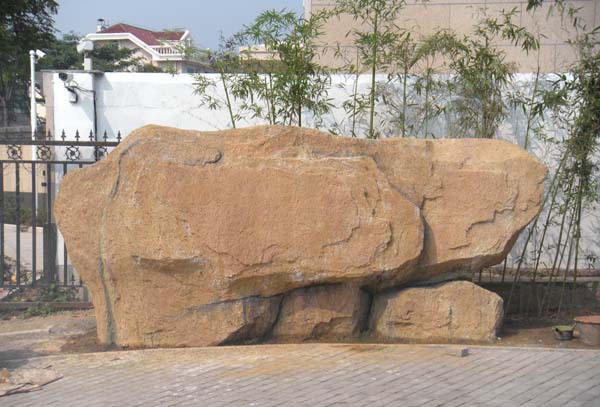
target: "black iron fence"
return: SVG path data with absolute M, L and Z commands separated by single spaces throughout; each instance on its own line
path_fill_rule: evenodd
M 56 284 L 64 286 L 81 286 L 82 282 L 69 261 L 67 248 L 57 229 L 53 213 L 53 201 L 57 191 L 60 179 L 71 170 L 95 163 L 107 155 L 109 150 L 117 146 L 121 140 L 120 132 L 110 140 L 106 132 L 98 137 L 91 132 L 84 137 L 77 132 L 71 137 L 67 137 L 64 131 L 57 138 L 49 134 L 39 134 L 34 137 L 13 139 L 0 139 L 0 287 L 8 288 Z

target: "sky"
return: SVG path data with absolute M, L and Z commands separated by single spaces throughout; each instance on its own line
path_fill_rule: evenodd
M 143 0 L 59 0 L 59 10 L 55 18 L 55 28 L 59 30 L 59 35 L 72 31 L 83 35 L 95 31 L 97 18 L 104 18 L 110 25 L 121 22 L 156 30 L 182 28 L 188 29 L 197 47 L 216 49 L 218 45 L 221 31 L 226 37 L 240 30 L 244 24 L 250 24 L 262 11 L 270 9 L 285 9 L 302 13 L 302 0 Z

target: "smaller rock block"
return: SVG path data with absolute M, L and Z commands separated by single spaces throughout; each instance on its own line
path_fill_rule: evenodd
M 498 295 L 467 281 L 455 281 L 427 287 L 415 287 L 379 295 L 374 298 L 370 317 L 371 333 L 374 338 L 386 340 L 400 340 L 433 342 L 440 341 L 493 341 L 501 325 L 503 313 L 503 300 Z
M 366 324 L 370 295 L 355 285 L 341 284 L 318 286 L 294 290 L 284 298 L 279 319 L 273 330 L 273 339 L 288 341 L 301 341 L 314 339 L 323 340 L 335 340 L 355 338 L 359 336 L 362 329 Z
M 139 324 L 132 323 L 125 326 L 132 328 L 122 330 L 121 334 L 126 338 L 114 338 L 121 343 L 125 343 L 129 346 L 144 347 L 176 347 L 209 346 L 252 343 L 262 340 L 271 330 L 276 320 L 281 302 L 282 296 L 271 297 L 248 297 L 241 299 L 187 307 L 179 312 L 175 317 L 153 316 L 143 318 L 139 317 Z M 161 318 L 159 329 L 155 328 L 157 324 L 157 318 Z M 139 316 L 132 314 L 131 319 Z

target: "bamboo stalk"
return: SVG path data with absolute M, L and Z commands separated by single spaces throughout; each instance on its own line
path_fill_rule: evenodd
M 225 95 L 226 99 L 226 103 L 228 108 L 228 110 L 232 124 L 232 126 L 235 130 L 236 126 L 235 118 L 234 116 L 231 102 L 228 87 L 225 79 L 225 75 L 221 70 L 220 76 Z
M 533 91 L 530 99 L 528 116 L 525 134 L 524 149 L 528 150 L 529 134 L 531 127 L 531 123 L 533 118 L 532 115 L 532 109 L 536 94 L 537 95 L 540 72 L 540 52 L 538 47 L 537 60 L 537 67 Z
M 542 316 L 545 304 L 550 295 L 550 291 L 553 285 L 553 280 L 556 270 L 560 270 L 565 251 L 568 245 L 568 236 L 570 236 L 571 230 L 575 219 L 572 212 L 569 222 L 566 234 L 563 233 L 566 217 L 569 211 L 567 209 L 570 202 L 570 198 L 569 196 L 564 204 L 565 209 L 563 213 L 559 234 L 559 239 L 556 252 L 547 285 L 539 308 L 538 317 Z M 561 247 L 563 235 L 567 237 L 567 239 Z M 548 303 L 546 312 L 549 312 L 549 303 Z
M 402 118 L 402 138 L 406 137 L 406 119 L 407 97 L 407 84 L 408 68 L 405 63 L 404 69 L 403 80 L 403 97 Z
M 575 301 L 577 286 L 578 262 L 579 250 L 580 246 L 581 228 L 581 214 L 582 210 L 583 190 L 583 179 L 580 178 L 578 191 L 577 196 L 578 203 L 577 210 L 577 215 L 575 227 L 576 227 L 575 236 L 575 253 L 573 273 L 572 291 L 571 306 L 571 313 L 574 314 L 576 306 Z
M 510 306 L 514 293 L 514 289 L 516 285 L 520 278 L 520 273 L 525 256 L 526 252 L 528 246 L 539 219 L 539 214 L 535 219 L 529 230 L 522 252 L 517 264 L 517 269 L 511 285 L 511 289 L 506 303 L 505 314 L 506 315 Z M 546 193 L 542 202 L 542 207 L 544 207 L 549 197 L 551 192 L 554 188 L 558 188 L 558 178 L 564 164 L 566 160 L 566 152 L 562 158 L 556 171 L 551 183 L 550 190 Z
M 526 309 L 529 313 L 531 302 L 531 297 L 535 296 L 537 301 L 537 288 L 536 284 L 537 277 L 542 251 L 544 247 L 544 244 L 548 229 L 552 219 L 554 207 L 556 203 L 556 199 L 561 186 L 560 180 L 561 174 L 558 174 L 559 180 L 556 184 L 556 188 L 555 186 L 550 203 L 550 207 L 548 209 L 545 222 L 543 228 L 541 237 L 539 242 L 534 264 L 533 275 L 531 280 L 533 293 L 528 297 Z M 539 305 L 539 300 L 537 302 Z M 569 189 L 570 192 L 570 186 Z
M 375 100 L 375 94 L 377 62 L 378 44 L 378 18 L 379 16 L 378 11 L 375 11 L 374 20 L 374 40 L 372 54 L 371 78 L 370 101 L 370 109 L 369 132 L 369 138 L 375 138 L 374 131 L 374 122 Z
M 353 102 L 352 125 L 352 137 L 356 137 L 356 127 L 357 107 L 357 103 L 358 85 L 360 73 L 358 66 L 360 62 L 359 59 L 359 54 L 357 50 L 356 57 L 356 72 L 354 84 L 353 95 Z
M 573 239 L 570 240 L 569 249 L 569 253 L 567 258 L 567 262 L 563 276 L 562 286 L 557 313 L 557 318 L 561 313 L 564 296 L 564 294 L 566 287 L 566 281 L 571 261 L 573 249 Z

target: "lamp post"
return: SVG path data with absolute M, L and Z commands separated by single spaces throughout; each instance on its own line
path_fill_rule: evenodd
M 31 80 L 30 91 L 30 125 L 31 129 L 32 139 L 35 139 L 35 134 L 37 127 L 36 97 L 35 82 L 35 72 L 36 58 L 36 54 L 34 50 L 29 50 L 30 62 Z M 32 152 L 33 154 L 33 147 Z
M 37 128 L 37 116 L 36 97 L 35 74 L 35 69 L 37 58 L 43 58 L 46 54 L 40 50 L 29 50 L 30 62 L 31 77 L 30 96 L 30 116 L 31 136 L 33 141 L 35 141 Z M 37 159 L 37 146 L 32 145 L 31 152 L 33 161 Z M 37 188 L 32 192 L 35 196 L 36 212 L 38 207 L 38 197 Z M 37 213 L 32 215 L 37 217 Z M 31 232 L 36 234 L 36 231 Z
M 30 62 L 31 77 L 30 96 L 30 122 L 31 128 L 32 138 L 35 138 L 35 134 L 37 129 L 37 122 L 36 99 L 35 76 L 35 68 L 37 59 L 43 58 L 46 54 L 40 50 L 29 50 Z

